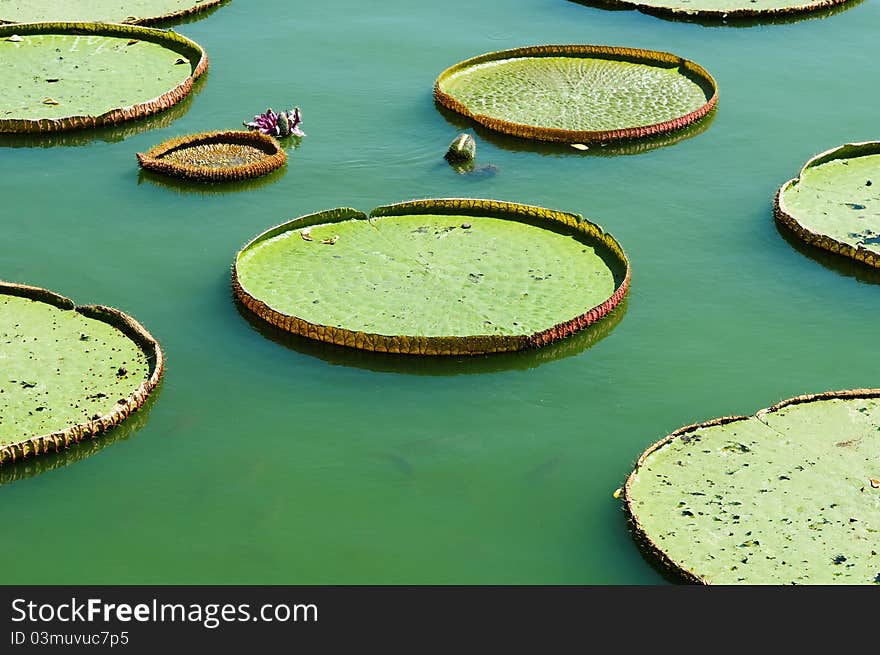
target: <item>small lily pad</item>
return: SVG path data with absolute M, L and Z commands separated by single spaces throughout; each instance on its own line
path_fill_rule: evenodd
M 43 289 L 4 282 L 0 282 L 0 403 L 0 465 L 62 448 L 98 434 L 120 423 L 141 406 L 158 383 L 163 371 L 163 354 L 157 342 L 142 325 L 118 310 L 98 305 L 77 307 L 71 300 Z
M 798 178 L 786 182 L 778 191 L 775 201 L 775 216 L 779 222 L 808 244 L 854 259 L 880 269 L 880 185 L 874 186 L 871 179 L 880 179 L 880 141 L 844 145 L 815 156 L 804 165 Z
M 832 392 L 789 399 L 749 417 L 726 417 L 679 429 L 646 450 L 624 486 L 626 506 L 636 540 L 656 562 L 693 582 L 721 584 L 872 584 L 880 571 L 880 491 L 868 481 L 880 472 L 880 388 Z
M 648 50 L 589 45 L 549 45 L 527 47 L 484 54 L 452 66 L 439 76 L 434 86 L 434 97 L 438 103 L 496 131 L 524 138 L 581 145 L 645 138 L 681 129 L 702 119 L 717 104 L 717 87 L 711 75 L 697 64 L 669 53 Z
M 285 165 L 288 155 L 273 137 L 254 131 L 218 131 L 185 136 L 168 140 L 137 156 L 140 166 L 145 169 L 164 174 L 202 182 L 216 182 L 248 179 L 265 175 Z
M 432 199 L 379 207 L 369 217 L 354 209 L 343 208 L 305 216 L 270 229 L 254 239 L 237 254 L 232 270 L 235 296 L 252 312 L 280 328 L 313 339 L 372 351 L 427 355 L 479 354 L 519 350 L 541 346 L 565 337 L 605 317 L 626 295 L 630 278 L 628 261 L 617 241 L 594 224 L 577 215 L 541 208 L 487 200 Z

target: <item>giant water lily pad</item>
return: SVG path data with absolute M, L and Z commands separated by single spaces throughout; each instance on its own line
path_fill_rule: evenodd
M 142 325 L 118 310 L 101 306 L 76 306 L 71 300 L 40 288 L 0 282 L 0 464 L 59 449 L 100 433 L 118 424 L 141 406 L 158 383 L 163 371 L 163 355 L 157 342 Z
M 403 203 L 374 209 L 370 218 L 355 209 L 338 209 L 302 217 L 268 230 L 251 241 L 237 254 L 232 271 L 235 294 L 249 310 L 282 329 L 318 340 L 374 351 L 427 355 L 477 354 L 518 350 L 543 345 L 569 335 L 603 318 L 621 301 L 629 287 L 629 264 L 619 244 L 599 227 L 577 215 L 540 208 L 488 200 L 438 199 Z
M 789 399 L 749 417 L 727 417 L 679 429 L 644 452 L 625 485 L 626 506 L 638 541 L 659 562 L 689 580 L 704 583 L 783 584 L 880 583 L 880 389 L 835 392 Z
M 434 96 L 439 103 L 497 131 L 525 138 L 568 143 L 602 142 L 649 137 L 683 128 L 702 118 L 717 104 L 717 90 L 712 76 L 695 63 L 669 53 L 637 49 L 587 45 L 548 45 L 493 52 L 464 61 L 444 71 L 435 82 Z
M 47 132 L 116 124 L 128 120 L 145 117 L 170 107 L 185 97 L 192 90 L 193 82 L 208 68 L 207 56 L 197 44 L 171 31 L 123 25 L 91 23 L 31 23 L 19 25 L 0 26 L 0 58 L 3 62 L 3 77 L 0 83 L 0 132 Z
M 807 162 L 798 177 L 785 183 L 777 193 L 775 203 L 775 218 L 800 238 L 814 246 L 855 259 L 880 269 L 880 141 L 844 145 L 816 156 Z
M 590 0 L 589 4 L 603 5 L 612 8 L 633 8 L 649 14 L 679 19 L 704 18 L 710 20 L 774 18 L 826 9 L 842 5 L 853 0 Z
M 265 175 L 283 166 L 287 161 L 287 155 L 278 142 L 270 136 L 254 131 L 215 131 L 170 139 L 137 156 L 139 163 L 142 168 L 163 174 L 201 182 L 213 182 L 243 180 Z
M 14 23 L 72 21 L 81 22 L 104 22 L 142 24 L 150 24 L 180 18 L 218 6 L 227 0 L 30 0 L 0 0 L 0 23 L 5 22 Z

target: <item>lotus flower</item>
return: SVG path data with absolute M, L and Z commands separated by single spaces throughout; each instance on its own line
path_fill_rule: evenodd
M 294 107 L 292 110 L 275 113 L 270 107 L 265 113 L 255 116 L 253 121 L 242 123 L 251 130 L 258 130 L 264 134 L 279 137 L 286 137 L 291 135 L 299 137 L 305 136 L 305 133 L 301 130 L 300 126 L 302 122 L 301 113 L 299 107 Z

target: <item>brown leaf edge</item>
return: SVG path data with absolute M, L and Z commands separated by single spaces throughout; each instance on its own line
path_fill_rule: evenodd
M 842 145 L 819 154 L 808 160 L 801 170 L 798 178 L 791 179 L 780 187 L 775 196 L 774 203 L 774 216 L 779 223 L 807 244 L 853 259 L 875 268 L 880 268 L 880 254 L 860 246 L 855 247 L 826 235 L 814 232 L 799 223 L 796 217 L 786 205 L 784 197 L 785 192 L 796 185 L 807 169 L 838 159 L 846 159 L 880 153 L 880 142 L 875 141 L 851 143 Z
M 163 174 L 201 182 L 217 182 L 243 180 L 265 175 L 285 165 L 287 161 L 287 154 L 275 138 L 256 131 L 245 131 L 238 130 L 208 132 L 173 138 L 158 144 L 145 153 L 137 153 L 138 162 L 142 168 Z M 211 143 L 231 143 L 251 146 L 263 151 L 265 156 L 257 161 L 241 165 L 217 168 L 186 164 L 163 159 L 169 152 L 203 144 Z

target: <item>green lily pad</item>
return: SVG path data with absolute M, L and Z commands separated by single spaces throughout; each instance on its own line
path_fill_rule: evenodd
M 199 45 L 173 32 L 139 27 L 107 24 L 33 23 L 34 24 L 0 26 L 0 58 L 4 63 L 3 93 L 0 99 L 0 132 L 42 132 L 101 126 L 143 117 L 171 107 L 191 91 L 194 80 L 207 69 L 207 58 Z
M 810 1 L 800 0 L 593 0 L 594 4 L 615 8 L 632 8 L 648 13 L 666 17 L 684 19 L 694 18 L 725 19 L 772 17 L 783 17 L 788 15 L 823 10 L 845 4 L 852 0 L 814 0 Z
M 775 207 L 776 218 L 796 235 L 811 245 L 852 258 L 874 267 L 880 268 L 880 141 L 844 145 L 816 156 L 806 163 L 798 178 L 789 181 L 781 187 L 776 196 Z
M 692 582 L 729 584 L 880 584 L 880 459 L 880 389 L 835 392 L 789 399 L 749 417 L 729 417 L 679 429 L 644 452 L 625 485 L 626 506 L 638 542 L 659 562 Z
M 120 423 L 143 404 L 160 379 L 163 368 L 163 357 L 157 342 L 140 324 L 118 310 L 100 306 L 77 307 L 71 300 L 42 289 L 0 282 L 0 429 L 0 464 L 57 449 L 100 433 Z
M 113 0 L 0 0 L 0 23 L 58 22 L 62 21 L 77 22 L 103 22 L 141 24 L 150 24 L 180 18 L 218 6 L 227 0 L 127 0 L 123 2 Z
M 717 90 L 713 78 L 697 64 L 668 53 L 646 50 L 585 45 L 529 47 L 490 53 L 464 61 L 444 71 L 435 82 L 434 96 L 438 103 L 492 129 L 519 137 L 568 143 L 601 142 L 644 138 L 680 129 L 701 119 L 717 104 Z
M 428 355 L 473 354 L 519 350 L 543 345 L 571 334 L 605 317 L 628 292 L 630 266 L 615 239 L 582 217 L 546 209 L 487 200 L 441 199 L 408 202 L 375 209 L 370 218 L 354 209 L 341 209 L 305 216 L 266 231 L 244 247 L 236 256 L 233 272 L 235 294 L 247 308 L 278 327 L 314 339 L 373 351 Z

